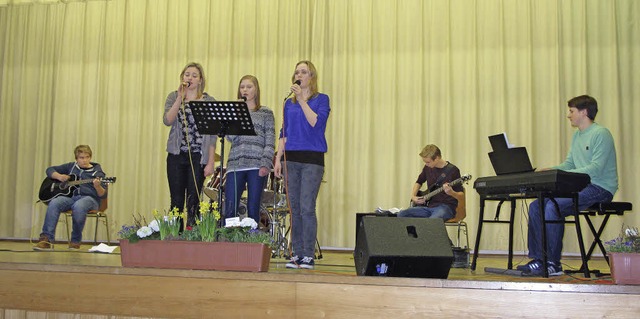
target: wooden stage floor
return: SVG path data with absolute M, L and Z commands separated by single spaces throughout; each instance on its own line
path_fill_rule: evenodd
M 0 241 L 0 318 L 35 318 L 44 314 L 54 318 L 56 314 L 82 314 L 97 318 L 158 317 L 187 318 L 220 317 L 263 318 L 267 317 L 290 318 L 343 317 L 358 318 L 423 317 L 509 317 L 556 318 L 578 317 L 583 318 L 637 318 L 640 311 L 640 286 L 614 285 L 610 276 L 584 278 L 581 273 L 549 278 L 518 277 L 484 272 L 485 267 L 506 268 L 506 256 L 479 256 L 477 272 L 466 268 L 451 268 L 448 279 L 372 277 L 356 276 L 352 253 L 343 251 L 324 251 L 314 270 L 293 270 L 285 268 L 286 259 L 273 258 L 267 273 L 255 273 L 135 268 L 122 268 L 118 248 L 111 254 L 89 253 L 90 245 L 83 245 L 81 251 L 68 251 L 65 244 L 57 245 L 54 252 L 34 252 L 28 242 Z M 590 268 L 610 272 L 605 260 L 598 257 L 590 262 Z M 565 259 L 564 270 L 579 268 L 580 259 Z M 514 264 L 528 262 L 524 256 L 515 256 Z M 95 296 L 95 300 L 87 301 L 85 296 Z

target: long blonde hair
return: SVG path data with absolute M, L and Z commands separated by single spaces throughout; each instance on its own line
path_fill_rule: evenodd
M 292 76 L 292 83 L 294 83 L 295 79 L 295 71 L 300 64 L 305 64 L 308 66 L 311 78 L 310 83 L 310 88 L 311 94 L 310 99 L 314 97 L 318 94 L 317 75 L 317 71 L 314 65 L 311 61 L 306 60 L 302 60 L 296 64 L 293 75 Z M 292 103 L 297 103 L 297 100 L 295 94 L 292 99 Z
M 237 98 L 242 100 L 242 96 L 240 90 L 240 86 L 243 80 L 249 80 L 252 82 L 256 89 L 256 96 L 255 100 L 256 106 L 256 110 L 259 110 L 261 106 L 260 101 L 260 89 L 259 85 L 258 80 L 255 76 L 251 75 L 244 75 L 240 80 L 238 85 Z
M 180 75 L 180 79 L 181 83 L 183 81 L 183 77 L 186 71 L 189 67 L 194 67 L 199 70 L 201 81 L 202 82 L 198 84 L 197 91 L 197 99 L 198 99 L 202 98 L 206 84 L 206 81 L 203 68 L 199 63 L 193 62 L 189 62 L 183 69 Z

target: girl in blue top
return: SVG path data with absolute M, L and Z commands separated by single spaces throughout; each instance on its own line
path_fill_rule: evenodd
M 324 171 L 324 155 L 327 151 L 327 144 L 325 136 L 326 127 L 330 112 L 330 104 L 328 95 L 318 92 L 316 67 L 309 61 L 299 61 L 296 66 L 292 79 L 291 91 L 295 96 L 285 101 L 283 126 L 280 132 L 280 140 L 274 166 L 274 175 L 281 178 L 283 166 L 287 193 L 289 199 L 292 218 L 291 232 L 293 254 L 286 268 L 298 268 L 313 269 L 317 231 L 316 201 Z

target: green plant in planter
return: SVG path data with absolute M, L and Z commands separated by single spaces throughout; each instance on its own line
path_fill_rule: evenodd
M 226 220 L 226 226 L 219 230 L 219 241 L 236 242 L 259 243 L 270 245 L 270 247 L 273 243 L 273 239 L 269 234 L 259 230 L 257 222 L 251 218 L 245 218 L 241 220 L 238 218 L 231 218 Z
M 606 247 L 607 252 L 639 253 L 640 253 L 640 235 L 639 231 L 637 227 L 633 227 L 623 226 L 621 233 L 618 237 L 604 243 Z
M 154 218 L 148 225 L 141 215 L 134 216 L 134 225 L 123 225 L 118 234 L 121 239 L 125 239 L 132 243 L 142 240 L 154 239 L 167 240 L 179 240 L 213 242 L 216 241 L 233 242 L 260 243 L 272 246 L 273 242 L 271 235 L 258 229 L 258 225 L 256 221 L 250 218 L 245 218 L 241 220 L 238 218 L 231 218 L 226 220 L 226 227 L 219 228 L 218 226 L 221 216 L 218 209 L 217 203 L 211 203 L 203 200 L 200 204 L 200 218 L 196 220 L 196 225 L 193 227 L 188 227 L 181 233 L 179 233 L 179 217 L 185 218 L 185 212 L 180 213 L 176 208 L 161 215 L 157 210 L 153 211 Z
M 199 234 L 202 241 L 208 242 L 212 242 L 216 240 L 216 231 L 219 219 L 220 219 L 220 214 L 217 208 L 217 202 L 211 203 L 202 201 L 200 204 L 200 218 L 196 220 L 195 233 Z

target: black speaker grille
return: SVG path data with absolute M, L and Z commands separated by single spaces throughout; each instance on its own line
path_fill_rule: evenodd
M 354 252 L 354 259 L 358 275 L 381 275 L 401 277 L 447 278 L 453 259 L 453 251 L 442 219 L 417 218 L 405 218 L 370 216 L 361 216 L 358 219 L 356 245 Z

